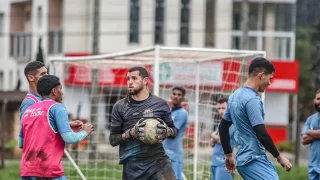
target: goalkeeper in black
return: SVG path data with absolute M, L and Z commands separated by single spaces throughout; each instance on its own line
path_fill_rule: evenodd
M 173 138 L 177 135 L 178 131 L 174 126 L 169 105 L 165 100 L 151 94 L 147 89 L 148 83 L 148 73 L 144 67 L 132 67 L 127 74 L 127 82 L 129 95 L 125 98 L 118 101 L 113 108 L 111 117 L 110 144 L 114 146 L 120 145 L 119 152 L 120 164 L 123 164 L 123 180 L 160 180 L 164 179 L 169 180 L 176 180 L 172 167 L 171 161 L 167 157 L 163 148 L 162 141 L 167 138 Z M 143 143 L 144 129 L 145 123 L 141 121 L 147 118 L 156 118 L 163 122 L 158 124 L 157 137 L 159 143 L 151 145 Z

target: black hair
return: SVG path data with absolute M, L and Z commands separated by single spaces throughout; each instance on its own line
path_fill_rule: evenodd
M 129 69 L 128 72 L 130 72 L 139 71 L 139 75 L 143 78 L 148 77 L 148 73 L 146 69 L 143 67 L 133 67 Z
M 28 63 L 24 69 L 24 73 L 27 78 L 27 74 L 28 75 L 32 73 L 36 73 L 37 69 L 38 69 L 45 66 L 44 63 L 43 63 L 39 61 L 33 61 L 29 63 Z
M 275 68 L 272 63 L 268 60 L 262 57 L 255 57 L 251 62 L 249 66 L 249 76 L 255 76 L 259 73 L 263 72 L 268 75 L 269 74 L 271 74 L 275 72 Z
M 228 103 L 228 98 L 222 98 L 218 99 L 217 103 L 219 104 Z
M 60 80 L 57 76 L 51 75 L 43 75 L 39 80 L 37 85 L 37 89 L 38 93 L 42 96 L 47 96 L 51 94 L 52 89 L 57 87 L 57 86 L 61 85 Z
M 185 96 L 186 92 L 185 88 L 181 86 L 177 86 L 173 87 L 172 91 L 177 90 L 181 91 L 183 96 Z

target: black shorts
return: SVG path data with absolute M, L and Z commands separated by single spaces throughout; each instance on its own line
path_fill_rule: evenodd
M 160 158 L 162 159 L 158 159 L 151 161 L 145 162 L 147 161 L 128 161 L 123 164 L 123 180 L 172 180 L 176 180 L 176 177 L 173 170 L 171 162 L 168 158 Z

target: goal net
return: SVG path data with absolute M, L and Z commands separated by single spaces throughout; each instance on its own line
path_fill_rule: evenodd
M 183 106 L 188 112 L 188 126 L 185 132 L 183 143 L 184 151 L 184 163 L 183 175 L 185 179 L 211 179 L 211 157 L 213 149 L 209 144 L 210 136 L 220 122 L 216 109 L 217 99 L 227 97 L 245 81 L 250 60 L 258 56 L 265 56 L 265 52 L 257 51 L 246 51 L 215 49 L 193 48 L 182 48 L 155 46 L 146 48 L 102 55 L 92 56 L 88 55 L 71 57 L 74 55 L 50 59 L 50 73 L 60 77 L 64 93 L 63 101 L 69 113 L 70 121 L 77 119 L 93 124 L 96 130 L 87 138 L 77 144 L 67 145 L 63 161 L 66 177 L 70 180 L 86 179 L 91 180 L 114 180 L 122 178 L 122 167 L 119 163 L 119 147 L 112 147 L 109 142 L 111 115 L 112 108 L 115 103 L 127 95 L 127 84 L 126 75 L 129 68 L 136 66 L 144 66 L 150 74 L 149 91 L 168 101 L 170 106 L 172 87 L 177 86 L 182 86 L 187 90 Z

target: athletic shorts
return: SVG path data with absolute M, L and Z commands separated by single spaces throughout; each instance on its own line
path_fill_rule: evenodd
M 122 179 L 125 180 L 164 180 L 162 179 L 171 180 L 176 180 L 176 178 L 172 168 L 172 164 L 170 160 L 166 158 L 162 158 L 160 159 L 156 159 L 152 161 L 128 161 L 123 164 L 123 175 Z
M 236 167 L 241 177 L 246 180 L 257 180 L 255 179 L 264 180 L 279 180 L 279 178 L 275 168 L 273 164 L 264 156 L 261 157 L 250 162 L 242 166 L 238 166 Z
M 233 174 L 232 174 L 227 171 L 225 166 L 212 166 L 212 180 L 233 180 Z

